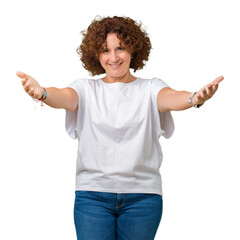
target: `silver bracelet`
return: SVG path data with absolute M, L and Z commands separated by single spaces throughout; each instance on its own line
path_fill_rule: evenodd
M 188 102 L 190 104 L 194 107 L 197 108 L 201 107 L 203 104 L 204 103 L 195 105 L 193 103 L 193 99 L 194 95 L 198 92 L 193 92 L 190 96 Z

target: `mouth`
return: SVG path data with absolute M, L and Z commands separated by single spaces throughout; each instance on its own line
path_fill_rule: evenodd
M 109 64 L 113 69 L 117 69 L 121 66 L 122 62 L 118 64 Z

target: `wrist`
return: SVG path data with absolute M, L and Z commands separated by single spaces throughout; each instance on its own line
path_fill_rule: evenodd
M 42 89 L 43 90 L 41 98 L 37 99 L 40 101 L 44 101 L 47 97 L 47 92 L 45 88 L 43 86 Z
M 192 101 L 193 106 L 194 105 L 198 105 L 198 102 L 196 98 L 197 91 L 193 96 Z
M 197 108 L 201 107 L 204 103 L 199 104 L 196 100 L 196 96 L 197 92 L 193 92 L 190 96 L 188 102 L 190 104 L 194 107 Z

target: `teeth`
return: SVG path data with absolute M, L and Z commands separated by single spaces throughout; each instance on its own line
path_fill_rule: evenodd
M 113 68 L 117 68 L 122 64 L 113 64 L 115 65 L 111 64 L 109 65 Z

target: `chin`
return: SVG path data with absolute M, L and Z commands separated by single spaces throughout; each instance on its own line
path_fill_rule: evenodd
M 109 72 L 105 74 L 107 75 L 107 76 L 115 78 L 122 78 L 126 76 L 127 74 L 128 73 L 114 72 Z
M 107 76 L 114 78 L 120 78 L 124 77 L 124 75 L 118 74 L 107 74 Z

